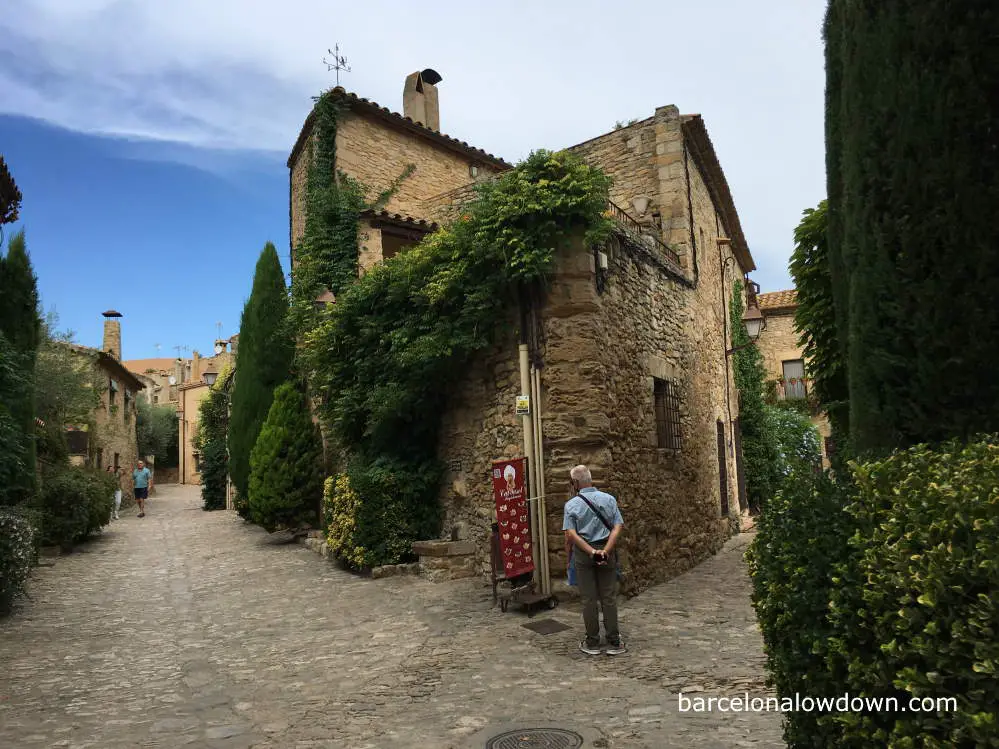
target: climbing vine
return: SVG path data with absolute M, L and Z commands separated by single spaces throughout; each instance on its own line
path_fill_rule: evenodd
M 348 458 L 344 466 L 354 493 L 346 510 L 353 516 L 353 538 L 341 541 L 342 558 L 352 558 L 357 567 L 401 561 L 412 539 L 435 536 L 439 530 L 437 491 L 440 473 L 435 454 L 440 417 L 448 397 L 474 353 L 490 345 L 520 289 L 546 280 L 552 273 L 556 249 L 580 233 L 589 247 L 608 237 L 611 225 L 605 214 L 610 179 L 566 152 L 537 151 L 515 168 L 478 187 L 477 198 L 463 207 L 459 218 L 406 252 L 386 260 L 349 285 L 340 285 L 336 303 L 304 334 L 300 357 L 332 440 Z M 393 538 L 393 544 L 372 544 L 379 538 Z M 351 550 L 363 547 L 368 552 L 359 556 Z M 343 514 L 341 507 L 326 516 Z

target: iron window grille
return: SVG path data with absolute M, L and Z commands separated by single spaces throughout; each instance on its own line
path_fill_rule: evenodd
M 654 378 L 654 405 L 658 448 L 665 449 L 680 450 L 682 446 L 680 423 L 680 402 L 677 384 L 674 380 Z

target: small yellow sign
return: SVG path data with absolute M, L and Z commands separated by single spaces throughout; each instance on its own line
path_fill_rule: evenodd
M 516 415 L 530 415 L 530 397 L 527 395 L 518 395 L 516 402 Z

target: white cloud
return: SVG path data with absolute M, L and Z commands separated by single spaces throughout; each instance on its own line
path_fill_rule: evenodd
M 327 48 L 339 40 L 354 70 L 344 75 L 345 87 L 398 111 L 405 74 L 429 66 L 441 72 L 442 130 L 513 161 L 535 148 L 570 145 L 609 130 L 616 121 L 651 115 L 656 106 L 675 102 L 683 111 L 703 114 L 734 194 L 765 288 L 788 283 L 784 267 L 800 210 L 815 204 L 824 194 L 822 108 L 821 3 L 789 0 L 750 4 L 737 0 L 706 0 L 701 4 L 640 0 L 630 3 L 513 0 L 505 3 L 294 0 L 6 0 L 16 6 L 0 15 L 0 112 L 37 117 L 71 129 L 234 149 L 290 150 L 314 94 L 334 81 L 321 62 Z

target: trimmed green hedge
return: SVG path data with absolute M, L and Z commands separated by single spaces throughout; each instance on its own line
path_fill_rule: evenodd
M 803 471 L 792 477 L 765 510 L 748 556 L 754 587 L 753 598 L 766 646 L 770 679 L 780 696 L 838 697 L 845 695 L 896 699 L 901 712 L 788 713 L 785 717 L 785 739 L 791 749 L 888 747 L 894 749 L 999 746 L 999 438 L 986 436 L 968 444 L 950 442 L 937 447 L 917 446 L 881 461 L 850 465 L 852 473 L 837 484 L 826 475 Z M 957 709 L 907 710 L 912 698 L 954 698 Z
M 9 613 L 15 600 L 24 594 L 24 587 L 35 560 L 35 533 L 29 520 L 12 508 L 0 508 L 0 616 Z
M 67 551 L 109 523 L 113 506 L 113 494 L 117 484 L 112 476 L 104 472 L 82 467 L 71 467 L 49 475 L 44 478 L 40 501 L 40 507 L 43 518 L 43 544 L 58 546 Z

